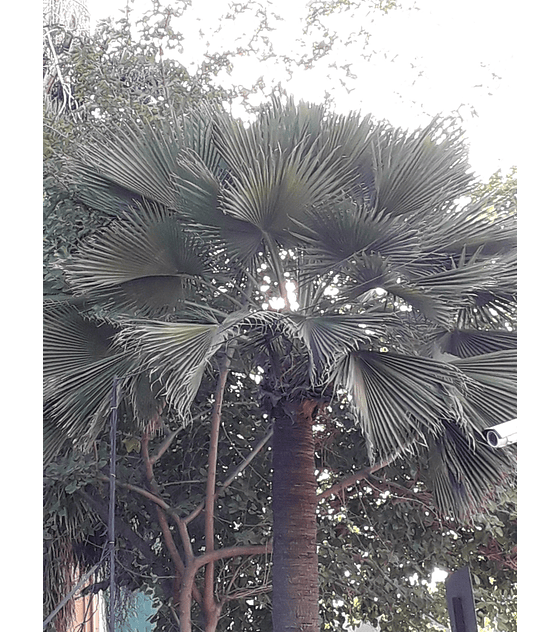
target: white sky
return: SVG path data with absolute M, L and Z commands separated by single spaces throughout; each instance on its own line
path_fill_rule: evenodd
M 337 111 L 360 110 L 405 127 L 423 125 L 434 115 L 460 111 L 471 147 L 471 165 L 485 179 L 500 167 L 505 171 L 518 162 L 518 137 L 515 132 L 520 114 L 517 107 L 519 95 L 514 88 L 518 79 L 519 56 L 525 52 L 519 43 L 517 3 L 505 0 L 403 0 L 404 8 L 390 11 L 385 15 L 378 12 L 367 13 L 365 7 L 351 22 L 339 14 L 324 23 L 341 35 L 333 51 L 311 70 L 298 69 L 290 79 L 282 62 L 272 57 L 266 64 L 249 57 L 235 58 L 232 75 L 221 77 L 224 84 L 228 81 L 241 86 L 249 86 L 261 76 L 268 82 L 281 81 L 284 88 L 297 98 L 321 102 L 327 89 L 333 97 Z M 211 50 L 234 48 L 237 42 L 245 42 L 254 29 L 255 21 L 252 12 L 234 21 L 218 19 L 227 11 L 229 0 L 192 0 L 192 7 L 182 19 L 173 24 L 185 34 L 185 53 L 177 58 L 187 66 L 201 59 L 206 40 L 211 43 Z M 275 29 L 269 36 L 276 54 L 306 51 L 301 31 L 306 7 L 305 0 L 260 0 L 268 10 L 269 22 Z M 120 17 L 119 8 L 125 4 L 114 0 L 88 0 L 92 24 L 102 17 Z M 334 62 L 340 66 L 348 64 L 356 79 L 348 79 L 349 94 L 339 83 L 340 71 L 328 66 Z M 362 26 L 370 35 L 369 44 L 357 33 Z M 150 6 L 148 0 L 136 0 L 133 6 L 140 8 Z M 355 43 L 344 48 L 343 43 L 353 31 Z M 371 55 L 368 62 L 359 56 L 362 52 Z M 205 34 L 205 40 L 200 39 L 199 30 Z

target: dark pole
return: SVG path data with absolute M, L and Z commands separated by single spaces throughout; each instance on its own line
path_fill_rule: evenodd
M 111 402 L 110 437 L 111 448 L 110 467 L 110 481 L 109 518 L 108 522 L 109 538 L 110 572 L 110 591 L 109 614 L 109 632 L 115 632 L 115 604 L 116 600 L 115 571 L 115 509 L 116 487 L 116 435 L 117 419 L 118 397 L 118 385 L 119 379 L 116 375 L 113 380 Z
M 449 575 L 446 581 L 446 598 L 451 625 L 452 632 L 478 632 L 474 599 L 471 577 L 469 567 L 466 566 Z

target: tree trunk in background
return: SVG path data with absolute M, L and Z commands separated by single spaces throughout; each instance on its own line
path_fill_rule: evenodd
M 318 561 L 316 541 L 316 523 L 317 485 L 315 473 L 314 444 L 312 429 L 312 412 L 316 404 L 310 400 L 294 404 L 278 405 L 275 411 L 273 445 L 273 632 L 319 632 L 319 612 Z

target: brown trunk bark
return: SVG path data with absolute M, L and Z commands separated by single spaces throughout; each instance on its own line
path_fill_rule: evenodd
M 217 626 L 220 618 L 221 612 L 221 608 L 218 604 L 214 604 L 213 608 L 205 613 L 205 625 L 204 632 L 216 632 Z
M 316 542 L 316 524 L 317 484 L 315 475 L 314 444 L 312 429 L 312 414 L 315 404 L 309 400 L 295 404 L 287 404 L 282 410 L 280 405 L 275 411 L 273 447 L 273 632 L 319 632 L 319 613 L 318 562 Z

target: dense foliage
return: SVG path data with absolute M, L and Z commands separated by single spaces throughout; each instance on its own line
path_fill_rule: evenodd
M 417 479 L 416 465 L 401 461 L 360 479 L 344 492 L 322 498 L 318 510 L 321 587 L 321 614 L 326 630 L 336 629 L 345 621 L 380 623 L 382 630 L 428 630 L 432 619 L 446 626 L 447 616 L 443 586 L 429 588 L 434 567 L 452 571 L 469 564 L 474 578 L 480 628 L 487 620 L 503 631 L 516 630 L 516 514 L 515 489 L 505 493 L 487 512 L 466 525 L 440 516 L 429 493 Z M 99 474 L 107 471 L 108 438 L 106 432 L 97 442 L 97 458 L 69 456 L 46 467 L 46 555 L 61 553 L 57 540 L 63 533 L 72 533 L 73 548 L 84 569 L 99 560 L 107 525 L 107 483 L 99 479 Z M 120 487 L 117 495 L 118 581 L 124 594 L 137 588 L 150 595 L 159 609 L 155 619 L 157 630 L 175 630 L 170 607 L 173 591 L 173 564 L 161 541 L 161 530 L 153 503 L 136 490 Z M 271 536 L 270 442 L 266 443 L 249 465 L 224 492 L 217 507 L 217 537 L 222 545 L 261 543 Z M 204 501 L 209 429 L 207 415 L 190 430 L 182 430 L 155 469 L 164 500 L 188 516 Z M 270 558 L 260 554 L 244 561 L 223 561 L 218 571 L 217 591 L 230 596 L 245 595 L 244 599 L 228 601 L 217 630 L 270 630 Z M 225 482 L 258 443 L 267 436 L 270 425 L 248 401 L 239 402 L 238 392 L 255 393 L 256 384 L 238 374 L 230 387 L 223 418 L 223 436 L 219 453 L 219 480 Z M 363 438 L 343 410 L 328 425 L 318 424 L 316 446 L 320 491 L 332 484 L 332 476 L 347 477 L 363 469 L 366 456 Z M 141 434 L 131 426 L 128 415 L 119 421 L 118 481 L 142 487 L 144 467 L 141 456 Z M 190 525 L 196 551 L 204 548 L 203 520 L 201 514 Z M 96 588 L 107 588 L 107 568 L 98 577 Z M 192 617 L 203 627 L 200 612 Z M 155 446 L 164 438 L 155 436 Z M 53 594 L 49 603 L 56 606 Z M 59 568 L 51 562 L 50 570 Z
M 174 62 L 166 63 L 149 37 L 131 55 L 130 25 L 124 20 L 117 34 L 108 23 L 92 41 L 70 51 L 66 75 L 75 81 L 70 112 L 46 108 L 45 257 L 47 366 L 46 447 L 50 458 L 45 470 L 46 612 L 50 612 L 70 582 L 65 564 L 77 561 L 86 569 L 98 560 L 106 535 L 107 397 L 111 376 L 145 369 L 120 350 L 117 335 L 128 318 L 160 319 L 157 329 L 144 320 L 145 353 L 170 366 L 166 374 L 148 359 L 149 372 L 128 383 L 119 410 L 119 585 L 124 589 L 143 588 L 162 606 L 156 615 L 159 630 L 177 629 L 174 608 L 176 565 L 166 541 L 156 498 L 166 504 L 170 532 L 178 538 L 176 516 L 187 519 L 206 502 L 212 415 L 215 408 L 215 379 L 223 371 L 223 355 L 204 354 L 204 374 L 190 364 L 180 377 L 195 385 L 186 395 L 178 390 L 172 356 L 157 345 L 154 333 L 166 337 L 166 325 L 190 320 L 198 329 L 185 330 L 186 345 L 219 327 L 235 331 L 241 353 L 233 355 L 221 415 L 222 438 L 217 447 L 218 488 L 269 431 L 278 386 L 267 372 L 266 350 L 275 335 L 286 358 L 308 353 L 315 377 L 335 359 L 330 344 L 348 345 L 350 336 L 396 354 L 403 352 L 402 326 L 415 329 L 413 355 L 437 348 L 441 358 L 460 357 L 467 371 L 468 356 L 491 352 L 499 363 L 471 368 L 471 375 L 485 375 L 486 388 L 505 389 L 502 415 L 512 412 L 508 351 L 515 345 L 513 258 L 500 267 L 502 288 L 485 281 L 479 288 L 485 254 L 497 257 L 515 241 L 512 226 L 513 175 L 496 197 L 500 182 L 490 182 L 486 191 L 472 189 L 468 211 L 447 210 L 461 219 L 449 267 L 440 279 L 433 271 L 444 259 L 430 260 L 427 249 L 404 285 L 392 273 L 405 274 L 405 250 L 414 243 L 403 214 L 414 220 L 418 183 L 399 184 L 396 172 L 385 171 L 384 205 L 402 205 L 393 218 L 367 210 L 367 190 L 360 213 L 352 216 L 350 204 L 341 215 L 327 204 L 322 215 L 301 215 L 308 224 L 295 230 L 274 219 L 277 207 L 259 217 L 259 199 L 249 214 L 243 206 L 253 204 L 240 182 L 248 176 L 234 158 L 243 130 L 223 116 L 220 159 L 229 163 L 230 177 L 203 133 L 184 126 L 179 150 L 196 148 L 199 157 L 173 173 L 183 179 L 182 193 L 192 196 L 177 229 L 159 205 L 178 210 L 164 191 L 175 155 L 180 113 L 206 95 L 229 98 L 210 81 L 225 57 L 192 76 Z M 506 475 L 502 499 L 483 514 L 472 513 L 473 501 L 488 493 L 484 484 L 465 500 L 472 522 L 459 521 L 454 512 L 456 494 L 433 469 L 434 455 L 418 450 L 374 473 L 361 475 L 349 490 L 328 494 L 322 491 L 365 468 L 369 453 L 348 399 L 334 404 L 332 389 L 323 393 L 315 427 L 316 465 L 321 493 L 317 512 L 323 628 L 327 630 L 347 619 L 379 622 L 381 629 L 429 629 L 429 620 L 446 621 L 441 591 L 433 595 L 425 588 L 435 566 L 452 570 L 469 561 L 482 599 L 480 613 L 506 629 L 515 629 L 511 591 L 514 580 L 515 503 L 510 493 L 511 459 L 488 453 L 493 469 Z M 216 501 L 214 527 L 215 547 L 264 546 L 271 536 L 271 449 L 266 444 Z M 131 117 L 154 125 L 155 135 L 131 128 L 132 135 L 169 143 L 159 157 L 156 191 L 135 175 L 132 195 L 112 173 L 98 186 L 81 153 L 70 175 L 65 157 L 73 144 L 131 122 Z M 270 629 L 270 557 L 267 551 L 216 562 L 214 592 L 222 607 L 218 630 Z M 307 272 L 324 281 L 314 285 L 318 320 L 293 317 L 290 346 L 274 310 L 258 308 L 283 290 L 279 268 L 297 282 L 302 306 L 305 276 L 297 276 L 302 254 L 309 255 Z M 436 125 L 415 140 L 379 125 L 378 142 L 412 143 L 426 159 L 439 132 Z M 225 196 L 236 190 L 227 207 L 235 220 L 213 215 L 209 221 L 206 195 L 214 199 L 216 180 Z M 206 545 L 202 511 L 187 523 L 193 554 L 203 556 Z M 145 267 L 162 243 L 178 257 L 153 274 Z M 450 312 L 444 301 L 457 293 L 463 297 L 455 306 L 463 329 L 476 326 L 486 334 L 450 328 Z M 152 202 L 129 211 L 137 228 L 130 232 L 122 212 L 148 192 Z M 365 297 L 372 313 L 351 323 L 361 310 L 346 307 Z M 164 443 L 168 446 L 155 461 L 151 480 L 144 455 L 155 454 Z M 91 451 L 69 451 L 68 435 L 79 444 L 84 437 Z M 363 234 L 374 215 L 384 231 Z M 289 126 L 285 137 L 276 139 L 286 152 L 292 151 Z M 204 612 L 195 602 L 192 619 L 203 627 Z M 492 385 L 487 375 L 500 367 L 504 381 Z M 437 203 L 435 190 L 424 200 L 423 213 Z M 250 264 L 248 281 L 231 263 Z M 200 239 L 218 246 L 204 256 Z M 106 569 L 100 569 L 98 589 L 107 586 Z M 371 257 L 371 243 L 390 257 Z M 304 240 L 307 250 L 293 247 L 292 237 Z M 116 283 L 101 280 L 111 266 Z M 132 272 L 123 268 L 126 258 L 136 259 Z M 245 320 L 243 301 L 251 306 L 252 319 Z M 188 399 L 190 424 L 185 428 L 184 405 Z M 478 399 L 475 407 L 485 420 L 484 403 Z M 320 319 L 327 311 L 336 317 L 329 324 Z M 375 326 L 367 341 L 359 330 Z M 427 248 L 443 245 L 433 234 Z M 253 231 L 254 219 L 269 241 Z M 295 362 L 290 376 L 303 379 Z M 102 258 L 110 265 L 105 272 L 98 267 Z M 230 229 L 238 241 L 226 243 Z M 161 399 L 161 384 L 166 382 L 167 395 Z M 402 321 L 393 327 L 388 313 Z M 97 153 L 97 168 L 107 169 Z M 493 205 L 481 193 L 494 194 Z M 194 213 L 196 234 L 189 232 Z M 101 258 L 94 251 L 102 243 Z

